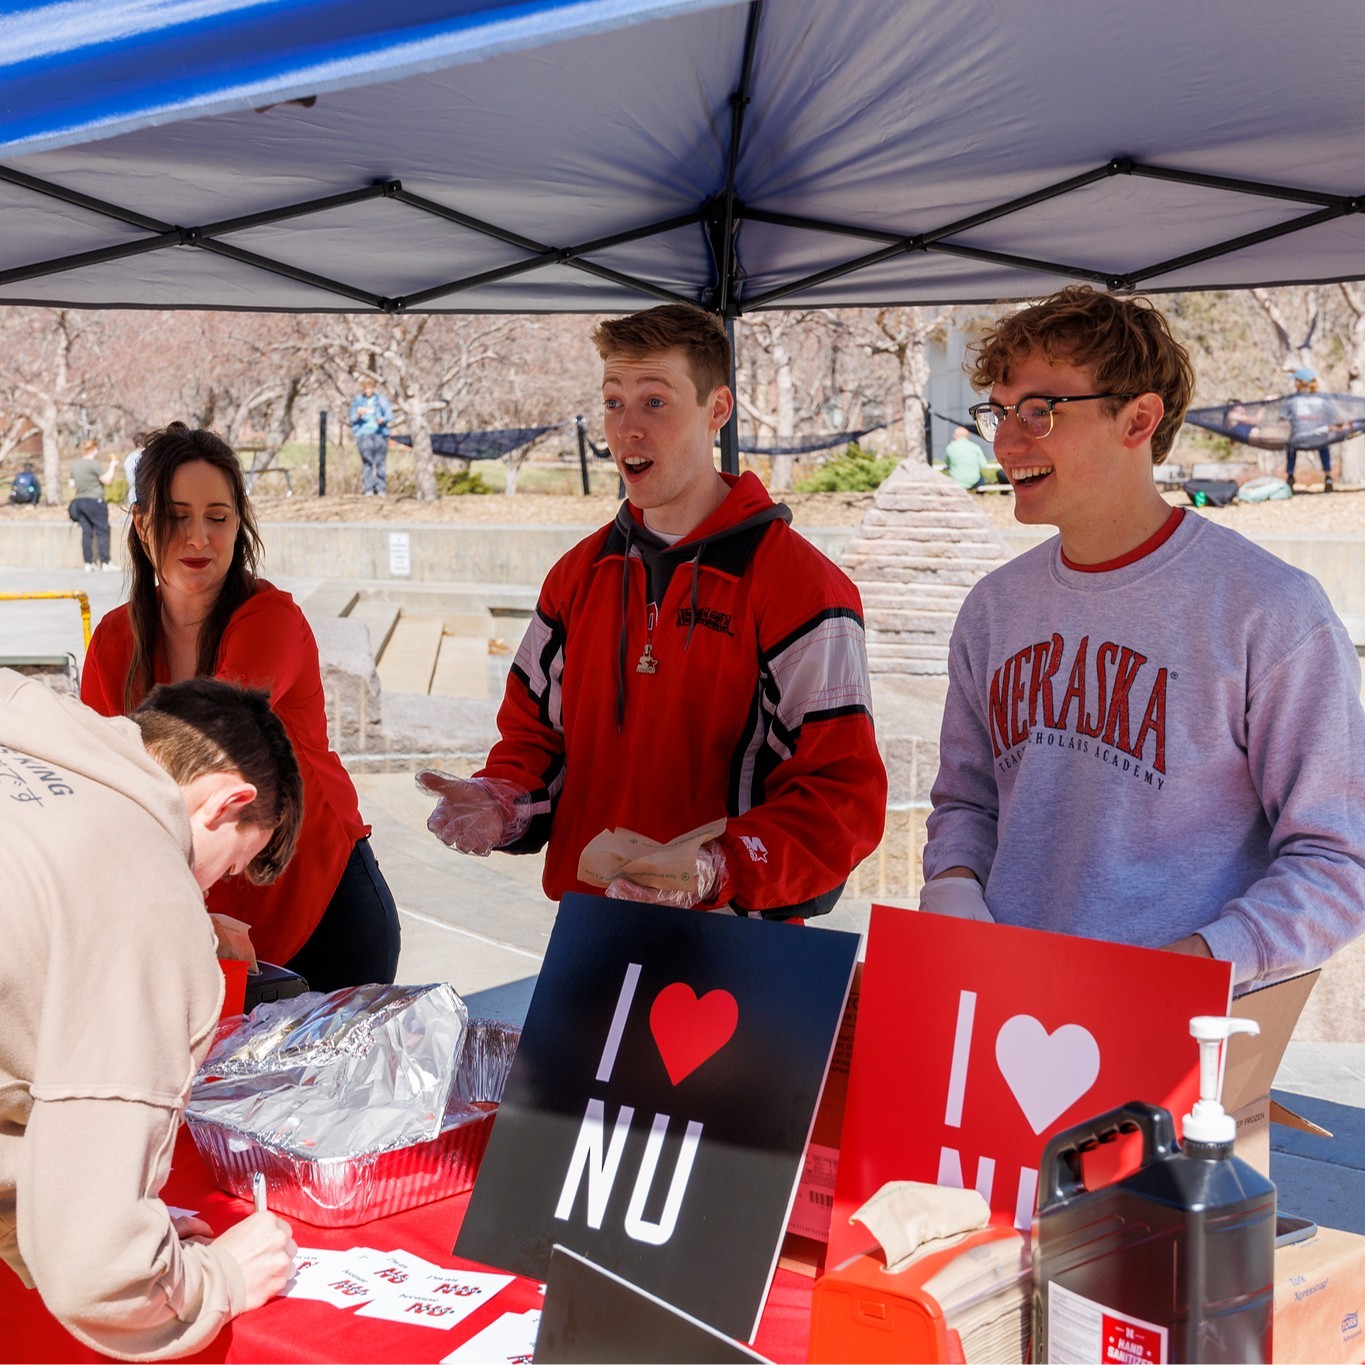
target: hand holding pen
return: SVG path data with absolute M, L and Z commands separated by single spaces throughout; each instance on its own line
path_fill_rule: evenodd
M 240 1265 L 247 1290 L 246 1308 L 259 1307 L 277 1294 L 292 1276 L 297 1247 L 289 1224 L 268 1210 L 266 1181 L 262 1173 L 254 1172 L 252 1178 L 253 1212 L 218 1238 L 214 1246 L 221 1252 L 227 1252 Z

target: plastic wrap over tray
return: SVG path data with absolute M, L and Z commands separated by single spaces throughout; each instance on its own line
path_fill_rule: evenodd
M 376 1151 L 329 1158 L 298 1154 L 266 1139 L 192 1111 L 186 1114 L 191 1134 L 213 1178 L 220 1187 L 241 1198 L 251 1198 L 251 1174 L 259 1170 L 266 1178 L 269 1207 L 282 1215 L 325 1227 L 352 1226 L 471 1189 L 488 1139 L 490 1127 L 521 1031 L 500 1021 L 475 1020 L 469 1024 L 437 1137 Z

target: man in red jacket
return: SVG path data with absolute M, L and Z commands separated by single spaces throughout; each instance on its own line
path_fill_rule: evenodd
M 572 548 L 551 570 L 511 671 L 498 722 L 501 736 L 480 773 L 469 782 L 426 771 L 418 779 L 440 798 L 427 827 L 463 853 L 534 852 L 548 843 L 543 887 L 555 901 L 571 890 L 601 890 L 579 869 L 585 848 L 606 831 L 623 831 L 663 845 L 705 828 L 691 868 L 662 888 L 618 876 L 606 894 L 779 918 L 823 914 L 834 906 L 853 867 L 877 846 L 885 822 L 886 774 L 875 743 L 860 598 L 851 580 L 790 527 L 790 510 L 772 500 L 752 472 L 736 478 L 717 472 L 712 449 L 732 410 L 729 343 L 720 320 L 691 305 L 667 305 L 601 324 L 592 335 L 602 360 L 606 436 L 628 496 L 614 521 Z

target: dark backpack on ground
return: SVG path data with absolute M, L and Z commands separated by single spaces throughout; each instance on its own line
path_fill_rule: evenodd
M 1206 505 L 1219 507 L 1228 505 L 1235 499 L 1238 491 L 1238 484 L 1230 480 L 1208 480 L 1203 479 L 1185 481 L 1181 486 L 1194 506 L 1202 506 Z
M 13 478 L 9 500 L 13 504 L 37 504 L 41 498 L 41 485 L 37 476 L 31 471 L 26 470 L 18 473 Z

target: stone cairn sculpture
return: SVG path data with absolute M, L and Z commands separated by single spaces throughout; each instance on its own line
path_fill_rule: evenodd
M 858 534 L 845 548 L 839 562 L 858 587 L 863 600 L 870 671 L 875 675 L 946 675 L 950 635 L 958 612 L 972 584 L 1009 557 L 1003 540 L 980 509 L 977 499 L 939 471 L 917 461 L 904 460 L 878 490 L 873 504 L 865 514 Z

